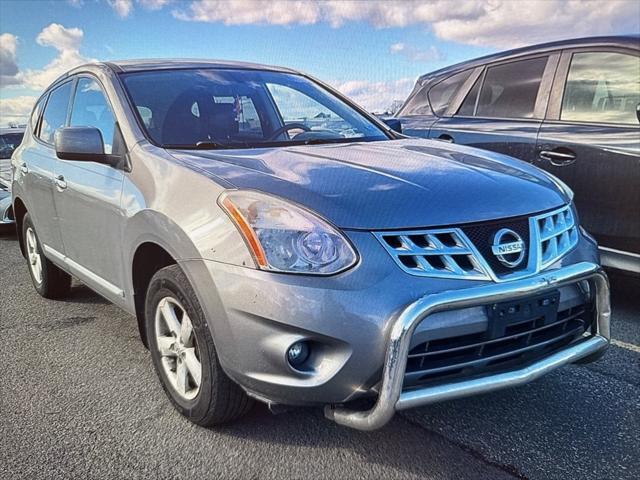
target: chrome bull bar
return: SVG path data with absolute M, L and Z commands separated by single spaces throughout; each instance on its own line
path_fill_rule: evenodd
M 530 278 L 497 284 L 487 284 L 472 288 L 427 295 L 407 306 L 397 317 L 391 329 L 378 399 L 370 410 L 360 411 L 339 407 L 325 406 L 325 416 L 339 424 L 361 430 L 374 430 L 383 426 L 391 419 L 396 411 L 487 392 L 527 383 L 563 365 L 574 362 L 603 350 L 608 346 L 610 338 L 610 310 L 609 287 L 607 276 L 597 264 L 584 262 L 558 269 L 544 272 Z M 582 340 L 521 369 L 489 375 L 483 377 L 426 387 L 406 392 L 402 390 L 410 343 L 415 327 L 432 313 L 518 299 L 579 282 L 584 280 L 593 280 L 596 314 L 596 334 L 590 338 Z

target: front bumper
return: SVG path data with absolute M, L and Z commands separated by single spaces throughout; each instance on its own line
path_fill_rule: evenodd
M 382 378 L 376 403 L 369 411 L 359 411 L 330 406 L 325 407 L 325 415 L 339 424 L 362 430 L 373 430 L 384 426 L 392 417 L 396 411 L 519 385 L 529 382 L 560 366 L 599 354 L 609 345 L 610 306 L 608 278 L 596 263 L 581 262 L 537 275 L 526 279 L 498 284 L 489 284 L 467 289 L 428 294 L 407 306 L 395 319 L 390 330 Z M 412 336 L 418 324 L 431 314 L 509 300 L 516 300 L 585 280 L 592 280 L 595 290 L 596 334 L 521 369 L 403 392 L 404 374 Z

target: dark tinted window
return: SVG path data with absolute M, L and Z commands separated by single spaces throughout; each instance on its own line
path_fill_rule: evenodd
M 465 98 L 456 115 L 463 116 L 473 116 L 475 112 L 475 108 L 478 95 L 483 78 L 481 75 L 476 81 L 471 89 Z
M 547 61 L 547 57 L 531 59 L 513 62 L 488 68 L 480 94 L 476 115 L 484 117 L 505 118 L 533 118 L 536 100 L 542 77 Z
M 603 122 L 627 124 L 638 124 L 636 109 L 640 101 L 640 58 L 631 55 L 609 52 L 575 53 L 572 58 L 564 94 L 561 116 L 562 120 L 586 122 Z
M 439 83 L 430 89 L 428 95 L 431 106 L 435 114 L 442 115 L 447 110 L 454 95 L 467 79 L 471 73 L 471 70 L 459 73 L 448 78 Z
M 14 150 L 19 146 L 21 142 L 23 137 L 23 133 L 9 133 L 0 135 L 0 159 L 6 159 L 10 158 Z
M 53 144 L 55 130 L 65 126 L 66 119 L 71 91 L 71 82 L 67 82 L 50 93 L 45 109 L 40 130 L 39 138 L 45 142 Z
M 446 111 L 455 93 L 462 85 L 471 73 L 471 69 L 446 78 L 430 88 L 426 87 L 418 87 L 413 91 L 418 90 L 410 98 L 405 106 L 398 114 L 399 116 L 412 115 L 427 115 L 433 113 L 441 115 Z
M 86 126 L 98 128 L 102 134 L 104 145 L 104 151 L 108 154 L 112 153 L 115 125 L 115 120 L 110 106 L 100 85 L 96 80 L 89 78 L 79 78 L 72 110 L 70 126 Z

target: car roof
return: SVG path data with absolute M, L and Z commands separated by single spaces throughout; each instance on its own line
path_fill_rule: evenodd
M 254 70 L 275 71 L 289 73 L 300 73 L 294 70 L 282 67 L 247 62 L 220 60 L 192 59 L 139 59 L 135 60 L 125 60 L 104 62 L 108 67 L 117 72 L 133 72 L 172 69 L 191 69 L 196 68 L 227 69 L 231 68 L 238 69 L 247 69 Z
M 640 34 L 590 37 L 563 40 L 538 44 L 500 52 L 458 63 L 423 75 L 418 78 L 418 82 L 422 84 L 427 81 L 455 71 L 475 67 L 488 63 L 507 59 L 520 56 L 547 52 L 557 50 L 584 47 L 597 47 L 601 46 L 618 47 L 625 47 L 629 48 L 640 49 Z

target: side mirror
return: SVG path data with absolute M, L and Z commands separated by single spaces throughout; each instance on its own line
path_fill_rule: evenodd
M 98 163 L 115 166 L 122 160 L 120 155 L 105 154 L 103 139 L 100 130 L 94 127 L 79 127 L 66 127 L 56 130 L 54 139 L 56 154 L 59 159 L 66 160 L 85 161 Z
M 390 128 L 395 131 L 399 133 L 402 133 L 402 125 L 400 120 L 396 118 L 393 118 L 389 117 L 387 118 L 381 118 L 382 121 Z
M 636 107 L 636 115 L 637 117 L 639 123 L 640 121 L 640 103 L 638 103 Z

